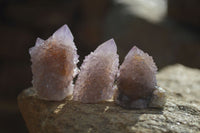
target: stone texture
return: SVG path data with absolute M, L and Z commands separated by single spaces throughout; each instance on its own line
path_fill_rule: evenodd
M 188 68 L 181 65 L 173 65 L 165 68 L 159 72 L 157 77 L 158 81 L 158 84 L 166 89 L 168 96 L 166 104 L 162 110 L 157 109 L 153 109 L 131 110 L 124 109 L 116 105 L 112 102 L 107 102 L 96 104 L 84 104 L 66 99 L 60 102 L 51 102 L 38 99 L 35 95 L 34 89 L 30 88 L 23 91 L 18 97 L 18 104 L 21 112 L 24 118 L 30 133 L 77 133 L 87 132 L 89 133 L 94 132 L 103 133 L 101 132 L 110 133 L 119 133 L 126 132 L 124 133 L 139 132 L 145 133 L 148 132 L 175 132 L 179 133 L 196 132 L 200 132 L 200 98 L 199 100 L 200 92 L 200 70 Z
M 105 101 L 110 99 L 114 97 L 113 96 L 115 91 L 114 83 L 118 70 L 119 61 L 119 57 L 117 53 L 117 48 L 115 43 L 113 39 L 111 39 L 98 46 L 96 50 L 87 56 L 85 58 L 81 67 L 81 70 L 77 80 L 76 81 L 73 96 L 73 100 L 78 101 L 85 103 L 95 103 Z
M 31 65 L 33 76 L 33 87 L 36 88 L 39 98 L 49 100 L 57 101 L 62 100 L 66 97 L 72 95 L 73 91 L 73 77 L 77 74 L 78 70 L 76 66 L 76 65 L 78 61 L 78 56 L 76 50 L 77 50 L 75 45 L 73 41 L 73 36 L 70 30 L 67 25 L 64 25 L 55 32 L 50 38 L 45 41 L 39 38 L 37 38 L 35 46 L 30 49 L 29 51 L 31 56 L 32 66 Z
M 152 97 L 154 97 L 155 93 L 159 97 L 157 98 L 158 100 L 161 95 L 157 93 L 152 92 L 157 90 L 157 85 L 156 76 L 157 68 L 151 56 L 144 52 L 135 46 L 128 52 L 128 53 L 124 60 L 124 61 L 120 67 L 119 74 L 117 81 L 118 89 L 117 94 L 115 99 L 120 106 L 127 108 L 147 108 L 150 102 Z M 164 94 L 165 93 L 161 91 L 158 93 L 160 93 Z

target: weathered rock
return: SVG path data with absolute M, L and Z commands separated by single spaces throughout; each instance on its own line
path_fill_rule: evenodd
M 73 101 L 66 99 L 60 102 L 51 102 L 38 99 L 35 95 L 33 87 L 23 91 L 18 97 L 18 102 L 20 110 L 24 118 L 30 133 L 60 133 L 95 132 L 104 133 L 141 132 L 200 132 L 200 98 L 199 100 L 200 92 L 200 70 L 188 68 L 181 65 L 174 65 L 164 69 L 159 73 L 157 77 L 159 85 L 167 90 L 168 97 L 166 104 L 162 110 L 155 109 L 131 110 L 124 109 L 116 105 L 112 102 L 108 102 L 96 104 L 85 104 Z

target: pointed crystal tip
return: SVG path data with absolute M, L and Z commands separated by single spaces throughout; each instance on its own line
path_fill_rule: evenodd
M 145 61 L 154 73 L 158 72 L 157 71 L 157 68 L 153 60 L 153 58 L 143 51 L 136 46 L 133 46 L 131 50 L 130 50 L 125 58 L 125 59 L 129 58 L 133 58 L 135 56 L 139 56 L 145 60 Z
M 136 46 L 133 46 L 131 50 L 135 50 L 140 49 Z
M 111 39 L 105 42 L 99 46 L 97 48 L 95 51 L 96 52 L 102 51 L 106 53 L 107 52 L 112 53 L 116 53 L 117 51 L 117 47 L 115 42 L 114 39 Z
M 104 43 L 108 43 L 109 47 L 113 49 L 115 51 L 117 51 L 117 47 L 115 42 L 113 38 L 109 40 Z
M 134 47 L 129 51 L 132 52 L 135 54 L 133 55 L 139 55 L 144 54 L 144 52 L 136 46 L 132 46 Z
M 61 40 L 70 39 L 72 42 L 74 39 L 74 38 L 68 26 L 66 24 L 64 25 L 57 30 L 53 35 L 53 39 L 54 38 Z
M 36 40 L 35 46 L 36 44 L 36 46 L 41 45 L 44 43 L 44 40 L 38 37 Z

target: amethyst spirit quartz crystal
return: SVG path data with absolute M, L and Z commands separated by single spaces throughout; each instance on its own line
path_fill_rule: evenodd
M 75 45 L 73 41 L 73 36 L 70 30 L 66 24 L 59 29 L 50 37 L 46 40 L 43 40 L 39 38 L 37 38 L 35 46 L 30 49 L 29 52 L 31 56 L 33 79 L 32 82 L 33 86 L 36 90 L 37 94 L 40 99 L 43 99 L 51 101 L 58 101 L 62 100 L 66 97 L 72 95 L 73 91 L 73 87 L 72 80 L 73 82 L 73 77 L 77 74 L 78 70 L 76 66 L 78 59 L 77 50 Z
M 150 107 L 162 108 L 165 103 L 165 92 L 162 88 L 157 86 L 156 76 L 157 68 L 151 56 L 134 46 L 127 55 L 119 70 L 118 71 L 119 61 L 119 57 L 117 53 L 117 47 L 113 39 L 111 39 L 98 46 L 95 51 L 86 56 L 81 66 L 81 70 L 74 85 L 73 84 L 74 77 L 78 74 L 79 70 L 77 67 L 78 60 L 77 49 L 75 45 L 73 35 L 66 24 L 59 29 L 50 37 L 46 40 L 44 40 L 37 38 L 35 46 L 30 49 L 29 52 L 31 56 L 33 78 L 32 82 L 33 86 L 37 93 L 38 98 L 50 101 L 60 101 L 67 97 L 71 97 L 74 101 L 78 101 L 84 103 L 97 103 L 114 99 L 116 103 L 125 108 L 135 108 L 140 109 Z
M 80 69 L 82 69 L 81 70 L 76 81 L 73 96 L 73 100 L 82 102 L 83 103 L 96 103 L 109 100 L 110 99 L 112 99 L 115 91 L 114 82 L 118 71 L 119 59 L 117 52 L 117 48 L 115 43 L 113 39 L 111 39 L 98 46 L 97 49 L 93 52 L 92 52 L 87 56 L 86 56 Z
M 120 67 L 120 68 L 117 80 L 118 89 L 115 97 L 116 103 L 123 107 L 131 109 L 134 108 L 141 109 L 149 107 L 162 107 L 165 102 L 165 92 L 162 88 L 158 87 L 157 86 L 156 76 L 157 68 L 151 56 L 144 52 L 135 46 L 134 46 L 125 57 L 124 61 Z

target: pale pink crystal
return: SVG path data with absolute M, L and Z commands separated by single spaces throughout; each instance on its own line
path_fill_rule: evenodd
M 129 108 L 146 108 L 148 105 L 157 84 L 156 77 L 157 68 L 151 56 L 134 46 L 129 52 L 125 58 L 125 59 L 120 68 L 119 72 L 119 76 L 117 80 L 118 88 L 117 98 L 116 99 L 119 104 L 124 107 Z
M 67 25 L 64 25 L 53 34 L 50 38 L 45 41 L 39 38 L 37 38 L 35 46 L 29 50 L 30 55 L 31 55 L 33 79 L 32 81 L 33 87 L 37 90 L 37 94 L 39 98 L 47 100 L 55 101 L 59 101 L 64 99 L 66 97 L 72 95 L 73 91 L 73 86 L 72 82 L 73 78 L 77 73 L 77 69 L 76 65 L 78 61 L 77 49 L 73 41 L 73 37 Z
M 84 61 L 81 67 L 81 70 L 75 85 L 73 96 L 74 101 L 79 101 L 85 103 L 95 103 L 108 100 L 112 98 L 115 90 L 113 86 L 116 74 L 117 74 L 118 70 L 119 61 L 117 52 L 117 48 L 115 43 L 113 39 L 107 41 L 101 45 L 93 52 L 92 51 L 90 55 L 86 56 Z

